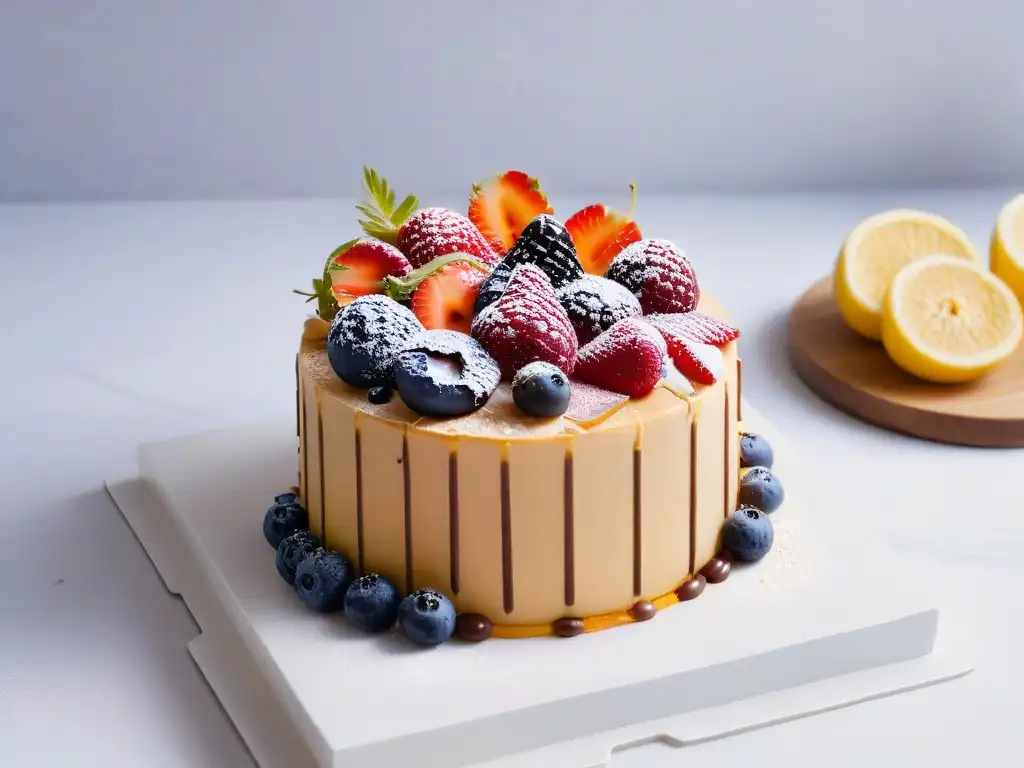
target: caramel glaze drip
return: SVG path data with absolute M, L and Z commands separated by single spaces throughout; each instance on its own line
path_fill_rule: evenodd
M 449 532 L 450 584 L 453 595 L 457 596 L 460 590 L 459 569 L 459 505 L 458 482 L 458 456 L 456 450 L 452 450 L 449 456 L 448 488 L 449 492 Z
M 326 478 L 324 454 L 324 434 L 322 412 L 318 406 L 317 411 L 318 460 L 319 462 L 319 488 L 320 510 L 320 525 L 319 529 L 322 536 L 326 533 Z

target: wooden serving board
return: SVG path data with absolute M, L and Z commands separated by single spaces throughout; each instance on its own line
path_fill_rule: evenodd
M 1024 345 L 1007 361 L 984 378 L 968 384 L 942 385 L 925 382 L 902 371 L 891 361 L 880 343 L 867 340 L 854 333 L 844 323 L 833 299 L 831 278 L 825 278 L 813 285 L 798 301 L 791 312 L 788 329 L 789 358 L 797 374 L 809 388 L 825 401 L 859 419 L 898 432 L 942 443 L 986 447 L 1024 447 Z

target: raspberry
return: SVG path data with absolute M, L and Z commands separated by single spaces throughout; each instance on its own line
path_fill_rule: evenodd
M 669 240 L 640 240 L 628 246 L 612 261 L 606 276 L 625 287 L 637 297 L 645 314 L 690 312 L 696 308 L 700 294 L 698 283 L 692 266 L 686 257 Z
M 511 380 L 518 370 L 529 363 L 540 360 L 556 366 L 567 374 L 571 373 L 577 350 L 577 339 L 570 320 L 560 304 L 545 272 L 538 267 L 527 264 L 516 267 L 499 299 L 477 315 L 472 324 L 471 333 L 498 363 L 504 379 Z
M 642 397 L 650 392 L 661 378 L 665 350 L 664 343 L 654 328 L 639 318 L 631 317 L 620 321 L 579 350 L 573 376 L 584 382 L 635 398 Z

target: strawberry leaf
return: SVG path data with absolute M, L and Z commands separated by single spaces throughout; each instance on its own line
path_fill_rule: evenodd
M 455 253 L 436 258 L 411 272 L 403 277 L 388 276 L 384 278 L 384 294 L 395 301 L 404 301 L 410 298 L 420 284 L 435 273 L 452 263 L 457 262 L 465 263 L 484 272 L 489 272 L 489 267 L 481 262 L 465 254 Z

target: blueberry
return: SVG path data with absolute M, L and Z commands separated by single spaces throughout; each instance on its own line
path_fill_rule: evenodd
M 378 632 L 390 628 L 396 620 L 401 599 L 396 588 L 386 577 L 376 573 L 369 573 L 352 582 L 346 591 L 343 604 L 345 615 L 352 624 L 365 631 Z
M 354 387 L 368 388 L 385 384 L 389 381 L 394 358 L 417 332 L 422 331 L 423 327 L 410 309 L 380 294 L 374 294 L 360 297 L 337 313 L 327 336 L 328 359 L 336 374 L 346 383 Z
M 398 391 L 402 399 L 409 408 L 423 415 L 442 418 L 460 416 L 471 412 L 484 405 L 498 384 L 501 376 L 499 365 L 473 337 L 455 331 L 438 329 L 420 332 L 396 358 L 393 371 Z
M 773 449 L 767 440 L 761 435 L 750 433 L 743 433 L 740 438 L 741 468 L 760 466 L 770 469 L 773 465 L 774 457 Z
M 781 483 L 771 470 L 765 467 L 758 466 L 747 470 L 740 479 L 739 492 L 739 501 L 741 505 L 749 505 L 769 514 L 777 510 L 782 504 L 784 500 L 784 490 Z
M 392 390 L 390 386 L 384 385 L 379 386 L 375 386 L 368 391 L 368 401 L 372 404 L 382 405 L 388 403 L 392 397 Z
M 456 623 L 456 614 L 454 606 L 446 596 L 432 589 L 421 589 L 407 596 L 401 603 L 398 610 L 398 621 L 405 634 L 415 643 L 425 646 L 434 646 L 442 644 L 453 634 Z
M 736 510 L 726 519 L 722 529 L 722 544 L 738 561 L 753 562 L 761 559 L 771 550 L 774 539 L 774 530 L 769 516 L 759 509 L 747 506 L 743 506 Z
M 263 533 L 269 544 L 276 549 L 284 538 L 291 534 L 308 528 L 308 514 L 294 495 L 289 493 L 277 496 L 274 503 L 268 508 L 263 523 Z
M 331 612 L 339 610 L 343 605 L 346 592 L 354 577 L 354 569 L 350 561 L 339 553 L 322 549 L 316 549 L 302 560 L 297 567 L 294 584 L 299 596 L 307 606 L 318 612 Z
M 517 407 L 527 415 L 545 418 L 559 416 L 567 410 L 570 398 L 570 385 L 568 377 L 556 366 L 542 361 L 537 361 L 528 364 L 515 373 L 512 383 L 512 398 Z
M 321 546 L 320 537 L 309 531 L 303 530 L 294 532 L 282 539 L 277 549 L 276 564 L 278 572 L 288 584 L 294 586 L 296 570 L 300 562 Z

